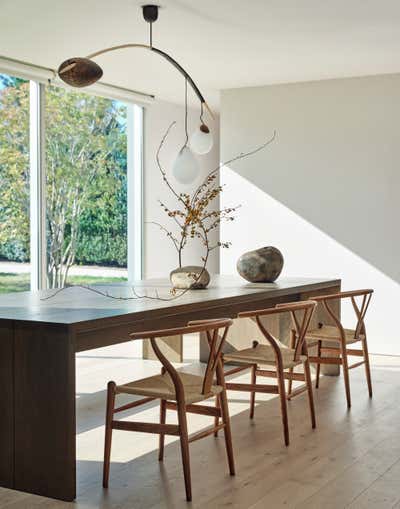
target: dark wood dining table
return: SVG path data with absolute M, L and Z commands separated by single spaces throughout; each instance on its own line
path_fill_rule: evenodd
M 148 280 L 135 283 L 135 293 L 148 297 L 135 298 L 130 284 L 122 284 L 98 288 L 117 298 L 108 298 L 81 287 L 70 287 L 46 300 L 55 290 L 0 295 L 0 486 L 69 501 L 76 498 L 76 425 L 75 402 L 75 353 L 129 341 L 129 333 L 148 330 L 182 326 L 191 320 L 221 317 L 236 317 L 240 311 L 270 307 L 278 303 L 308 299 L 314 295 L 340 292 L 340 279 L 281 278 L 275 283 L 248 283 L 236 276 L 214 276 L 209 287 L 204 290 L 192 290 L 170 301 L 169 280 Z M 233 342 L 236 347 L 247 338 L 237 337 Z M 156 295 L 167 300 L 154 299 Z

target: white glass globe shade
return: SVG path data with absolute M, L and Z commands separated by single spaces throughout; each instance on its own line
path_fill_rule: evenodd
M 207 126 L 202 125 L 194 131 L 190 139 L 190 146 L 195 153 L 201 155 L 208 153 L 211 149 L 213 145 L 213 137 Z
M 193 182 L 199 176 L 200 170 L 197 162 L 193 154 L 189 148 L 185 145 L 180 151 L 174 163 L 172 172 L 177 181 L 183 184 L 189 184 Z

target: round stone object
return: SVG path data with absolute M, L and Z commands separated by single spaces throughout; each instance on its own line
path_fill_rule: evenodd
M 170 274 L 170 279 L 172 284 L 174 288 L 181 289 L 203 289 L 207 287 L 210 281 L 210 275 L 206 269 L 200 266 L 185 266 L 173 270 Z
M 256 250 L 244 253 L 239 259 L 237 263 L 237 269 L 240 275 L 249 282 L 272 282 L 276 280 L 282 271 L 284 260 L 282 253 L 276 248 L 271 246 L 267 246 Z

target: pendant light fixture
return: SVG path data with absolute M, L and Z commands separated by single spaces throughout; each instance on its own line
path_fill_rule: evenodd
M 201 124 L 193 133 L 190 139 L 190 146 L 193 151 L 198 154 L 201 155 L 208 153 L 212 149 L 213 145 L 213 137 L 207 125 Z
M 57 75 L 68 85 L 79 88 L 88 86 L 99 80 L 103 75 L 103 70 L 93 59 L 103 54 L 121 49 L 132 48 L 139 48 L 148 50 L 161 56 L 174 66 L 185 78 L 185 89 L 187 94 L 187 83 L 189 84 L 200 101 L 200 109 L 199 126 L 189 139 L 187 132 L 187 95 L 185 99 L 185 129 L 186 141 L 179 153 L 173 171 L 177 179 L 182 182 L 189 183 L 195 179 L 199 170 L 195 170 L 197 163 L 191 151 L 200 155 L 209 152 L 213 145 L 213 137 L 202 116 L 205 108 L 213 119 L 212 112 L 196 84 L 191 77 L 179 63 L 167 53 L 153 46 L 152 28 L 154 22 L 158 19 L 159 5 L 143 5 L 142 10 L 144 20 L 149 23 L 149 44 L 128 43 L 107 48 L 93 53 L 85 57 L 76 57 L 65 60 L 58 68 Z M 183 176 L 186 170 L 188 176 Z
M 183 147 L 181 148 L 173 165 L 173 174 L 177 181 L 183 184 L 189 184 L 196 180 L 200 172 L 200 169 L 194 156 L 188 145 L 189 140 L 188 129 L 188 98 L 187 81 L 185 78 L 185 116 L 184 120 L 185 140 Z

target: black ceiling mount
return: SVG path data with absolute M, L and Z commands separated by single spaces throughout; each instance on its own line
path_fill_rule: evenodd
M 142 6 L 143 16 L 146 22 L 151 23 L 155 22 L 158 18 L 159 5 L 144 5 Z

